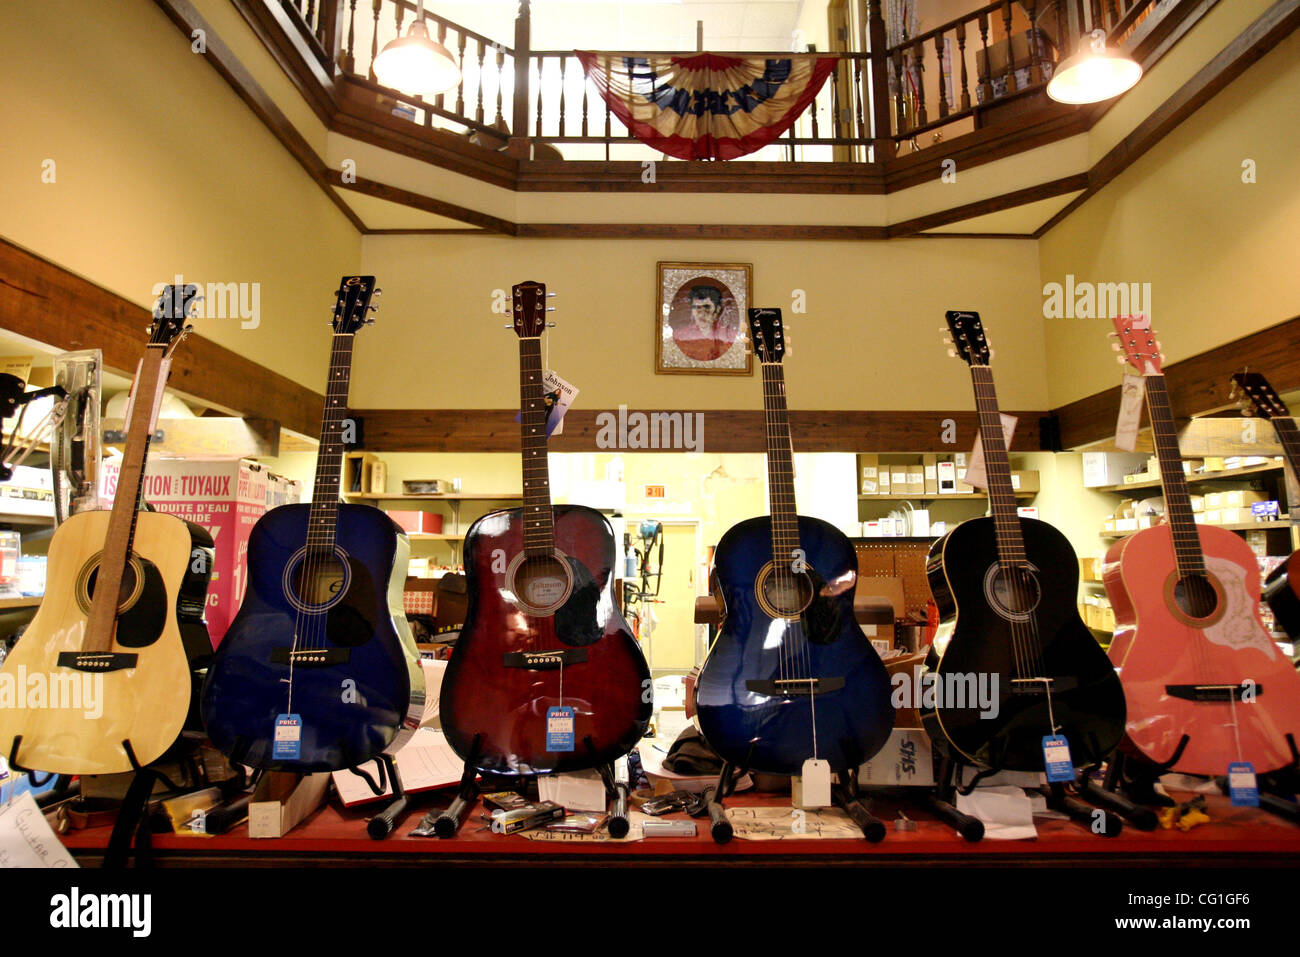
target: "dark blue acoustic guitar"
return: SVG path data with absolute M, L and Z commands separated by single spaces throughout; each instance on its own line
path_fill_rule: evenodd
M 894 724 L 890 682 L 882 661 L 855 620 L 852 607 L 858 567 L 853 546 L 839 530 L 825 521 L 796 514 L 792 456 L 782 364 L 784 349 L 780 310 L 750 309 L 751 338 L 762 368 L 771 517 L 749 519 L 731 528 L 720 540 L 715 555 L 714 581 L 724 619 L 697 681 L 697 712 L 700 728 L 711 747 L 734 766 L 772 773 L 799 774 L 809 758 L 828 762 L 833 771 L 855 770 L 883 746 Z
M 391 744 L 413 705 L 422 706 L 425 691 L 417 651 L 404 614 L 402 595 L 409 555 L 409 540 L 384 512 L 369 506 L 338 503 L 352 347 L 355 333 L 366 323 L 374 288 L 374 276 L 344 277 L 333 312 L 333 345 L 312 503 L 276 507 L 260 518 L 251 534 L 248 550 L 248 589 L 236 618 L 215 653 L 203 688 L 202 717 L 212 742 L 233 761 L 254 767 L 307 772 L 349 769 L 372 759 Z

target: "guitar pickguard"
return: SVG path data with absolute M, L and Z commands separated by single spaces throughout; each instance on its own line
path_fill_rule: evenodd
M 1280 651 L 1260 626 L 1246 586 L 1247 570 L 1229 559 L 1207 555 L 1204 560 L 1207 570 L 1221 581 L 1227 606 L 1220 620 L 1200 630 L 1210 642 L 1233 649 L 1253 648 L 1272 658 L 1280 655 Z

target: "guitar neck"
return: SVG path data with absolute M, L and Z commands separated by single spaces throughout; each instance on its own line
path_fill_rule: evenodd
M 530 555 L 549 554 L 554 550 L 553 518 L 549 490 L 546 425 L 548 416 L 544 397 L 543 372 L 539 337 L 520 337 L 521 444 L 524 510 L 524 552 Z
M 770 515 L 772 527 L 772 540 L 774 560 L 793 558 L 800 545 L 795 497 L 792 449 L 786 402 L 785 384 L 782 364 L 774 362 L 761 362 L 763 382 Z
M 1163 375 L 1146 375 L 1146 392 L 1155 448 L 1157 453 L 1165 502 L 1166 519 L 1171 529 L 1178 570 L 1183 577 L 1204 572 L 1204 559 L 1184 471 L 1165 379 Z
M 971 371 L 979 421 L 979 426 L 991 515 L 994 519 L 999 560 L 1004 567 L 1023 564 L 1026 558 L 1004 433 L 991 369 L 985 365 L 971 365 Z
M 1284 455 L 1294 477 L 1300 483 L 1300 431 L 1293 416 L 1272 416 L 1271 421 L 1283 450 Z
M 120 589 L 132 547 L 143 482 L 145 465 L 154 416 L 166 383 L 164 368 L 166 350 L 164 346 L 150 344 L 134 384 L 126 444 L 106 537 L 96 578 L 83 648 L 91 652 L 111 651 Z
M 309 518 L 307 545 L 314 548 L 333 549 L 336 534 L 338 501 L 344 451 L 342 431 L 344 421 L 347 416 L 351 361 L 354 335 L 350 333 L 336 333 L 333 338 L 328 380 Z

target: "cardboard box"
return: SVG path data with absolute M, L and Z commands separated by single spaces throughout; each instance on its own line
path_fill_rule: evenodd
M 1124 484 L 1126 474 L 1139 472 L 1145 465 L 1147 455 L 1135 453 L 1084 452 L 1082 456 L 1083 472 L 1083 486 L 1088 487 L 1111 486 Z
M 908 478 L 907 467 L 900 465 L 892 465 L 890 468 L 891 495 L 903 495 L 908 494 L 907 487 Z
M 443 530 L 443 516 L 437 513 L 420 510 L 408 511 L 391 510 L 386 512 L 390 518 L 409 534 L 441 534 Z
M 329 773 L 305 775 L 271 771 L 263 775 L 248 806 L 248 832 L 250 838 L 279 838 L 285 835 L 323 803 L 331 778 Z
M 938 494 L 938 483 L 937 468 L 938 456 L 935 454 L 924 454 L 923 459 L 924 485 L 924 494 Z
M 921 464 L 909 465 L 907 469 L 906 494 L 921 495 L 925 493 L 924 468 Z
M 879 464 L 878 455 L 864 453 L 858 455 L 858 460 L 860 476 L 860 494 L 868 495 L 880 493 L 879 482 Z
M 956 464 L 950 460 L 942 460 L 937 463 L 937 481 L 939 494 L 952 494 L 956 492 Z
M 261 465 L 245 460 L 219 460 L 169 459 L 151 455 L 146 464 L 143 496 L 154 508 L 204 527 L 214 538 L 215 554 L 205 613 L 209 635 L 215 648 L 227 631 L 243 599 L 247 584 L 247 547 L 252 528 L 267 509 L 271 473 Z M 116 495 L 120 458 L 103 463 L 104 495 L 111 500 Z

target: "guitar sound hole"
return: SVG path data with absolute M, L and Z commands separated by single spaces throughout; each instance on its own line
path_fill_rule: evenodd
M 124 569 L 122 577 L 118 600 L 119 607 L 123 607 L 131 597 L 136 587 L 136 571 L 132 564 L 128 562 Z M 87 598 L 93 600 L 99 567 L 97 564 L 89 574 L 86 585 Z
M 348 577 L 348 569 L 335 553 L 309 552 L 296 566 L 292 579 L 292 591 L 298 601 L 308 607 L 322 606 L 336 601 L 346 589 Z
M 1219 601 L 1215 587 L 1206 576 L 1197 574 L 1180 579 L 1174 587 L 1174 599 L 1180 610 L 1190 618 L 1199 619 L 1211 617 L 1217 609 Z
M 985 584 L 986 594 L 991 605 L 1006 618 L 1023 619 L 1029 617 L 1038 605 L 1041 597 L 1041 590 L 1033 568 L 1021 566 L 1008 569 L 996 565 L 991 568 Z
M 563 603 L 570 590 L 571 582 L 568 566 L 552 554 L 525 557 L 514 573 L 514 592 L 525 605 L 537 609 L 551 609 Z
M 761 591 L 764 602 L 779 617 L 794 617 L 800 615 L 810 604 L 814 596 L 814 589 L 808 573 L 796 573 L 790 569 L 774 570 L 769 565 L 769 572 L 763 579 Z

